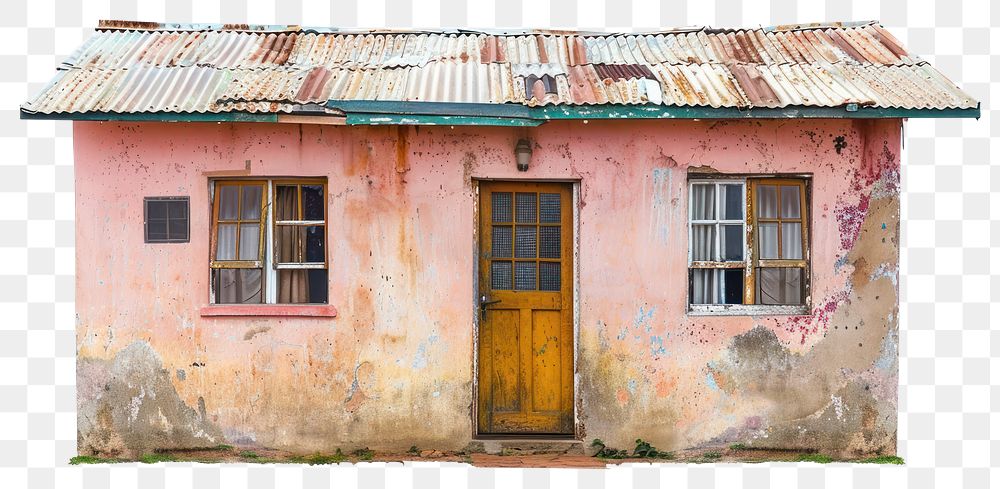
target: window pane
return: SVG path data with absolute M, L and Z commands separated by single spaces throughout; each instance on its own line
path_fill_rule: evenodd
M 215 302 L 219 304 L 262 303 L 262 274 L 260 269 L 216 269 L 212 272 L 215 291 Z
M 559 223 L 561 220 L 561 201 L 560 194 L 556 193 L 542 193 L 540 196 L 540 222 L 545 223 Z
M 723 252 L 723 260 L 728 261 L 743 261 L 744 239 L 744 234 L 743 225 L 722 225 L 723 234 L 722 238 Z
M 515 247 L 515 257 L 520 258 L 535 258 L 537 250 L 537 229 L 533 226 L 517 226 L 515 230 L 515 236 L 516 240 Z
M 305 262 L 310 263 L 325 263 L 325 226 L 307 226 L 304 228 L 305 236 Z
M 758 250 L 760 259 L 778 259 L 778 230 L 777 223 L 758 223 Z
M 514 280 L 515 290 L 536 290 L 536 262 L 515 262 L 515 276 Z
M 691 284 L 690 296 L 692 304 L 715 304 L 719 303 L 719 289 L 717 280 L 718 276 L 716 269 L 691 269 Z
M 782 218 L 792 218 L 799 219 L 801 214 L 800 207 L 800 188 L 797 186 L 780 186 L 781 206 L 781 214 Z
M 493 222 L 512 222 L 512 194 L 509 192 L 494 192 L 491 194 L 492 202 L 492 218 Z
M 516 194 L 516 217 L 518 223 L 532 223 L 537 222 L 537 196 L 533 193 L 519 193 Z
M 301 187 L 303 206 L 304 220 L 313 220 L 317 221 L 324 220 L 324 206 L 323 185 L 304 185 Z
M 712 261 L 716 260 L 715 245 L 716 241 L 715 236 L 716 225 L 693 225 L 691 230 L 692 234 L 691 247 L 692 260 L 697 261 Z
M 188 240 L 188 223 L 187 218 L 172 218 L 169 221 L 168 234 L 167 238 L 173 240 Z
M 714 184 L 692 184 L 691 201 L 692 218 L 695 220 L 715 220 L 715 188 Z
M 723 289 L 723 303 L 728 304 L 742 304 L 744 292 L 744 273 L 743 269 L 726 269 L 722 271 L 724 284 Z
M 782 258 L 787 259 L 802 259 L 803 255 L 802 251 L 802 232 L 801 223 L 797 222 L 784 222 L 782 225 Z
M 508 225 L 502 226 L 494 225 L 492 232 L 492 257 L 508 258 L 512 256 L 512 227 Z
M 188 214 L 188 200 L 171 200 L 164 203 L 168 208 L 168 214 L 170 218 L 186 218 Z
M 220 224 L 218 227 L 216 260 L 236 260 L 236 224 Z
M 493 261 L 491 264 L 491 287 L 495 290 L 508 290 L 512 289 L 512 263 L 509 261 Z
M 559 262 L 539 262 L 539 290 L 548 291 L 559 291 L 561 288 L 561 267 Z
M 147 220 L 158 219 L 164 219 L 168 217 L 168 207 L 164 201 L 148 200 L 146 202 L 146 214 Z
M 248 224 L 241 224 L 240 231 L 239 260 L 258 260 L 260 257 L 259 253 L 260 237 L 259 231 L 261 226 L 257 223 L 252 223 Z
M 803 304 L 803 268 L 757 268 L 757 290 L 756 299 L 758 304 L 767 304 L 771 305 L 782 304 Z
M 328 273 L 326 269 L 293 270 L 289 269 L 283 269 L 277 271 L 277 303 L 311 303 L 316 304 L 327 303 Z
M 241 219 L 246 220 L 259 220 L 261 215 L 262 195 L 262 186 L 258 185 L 244 185 L 242 192 L 242 202 Z
M 274 204 L 275 214 L 274 218 L 279 221 L 298 220 L 298 213 L 297 190 L 296 186 L 280 185 L 275 187 Z
M 167 226 L 167 219 L 157 219 L 151 218 L 147 220 L 147 240 L 163 240 L 168 239 Z
M 757 217 L 762 218 L 777 218 L 777 187 L 773 185 L 758 185 L 756 192 L 757 193 L 756 212 Z
M 743 186 L 738 184 L 727 184 L 722 186 L 724 203 L 722 219 L 729 220 L 742 220 L 744 216 L 745 201 L 742 193 Z
M 236 220 L 238 215 L 238 209 L 239 187 L 232 185 L 222 185 L 218 187 L 219 193 L 219 219 L 224 220 Z
M 561 258 L 561 228 L 558 226 L 542 226 L 539 230 L 540 235 L 539 254 L 541 258 Z

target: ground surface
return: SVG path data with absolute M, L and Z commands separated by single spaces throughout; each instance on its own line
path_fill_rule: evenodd
M 433 450 L 413 450 L 403 453 L 378 453 L 366 450 L 358 450 L 350 453 L 318 454 L 304 456 L 278 450 L 240 447 L 222 445 L 218 447 L 200 450 L 185 450 L 165 451 L 144 455 L 137 459 L 114 459 L 91 457 L 75 457 L 71 463 L 124 463 L 136 461 L 146 463 L 171 462 L 228 463 L 292 463 L 318 465 L 323 464 L 370 462 L 396 462 L 433 461 L 467 463 L 477 467 L 605 468 L 610 465 L 629 463 L 749 463 L 772 462 L 806 462 L 825 463 L 834 462 L 903 464 L 902 458 L 891 456 L 852 460 L 835 460 L 823 455 L 790 450 L 775 450 L 751 449 L 739 446 L 705 450 L 691 450 L 645 458 L 630 456 L 623 458 L 601 458 L 588 455 L 564 453 L 505 453 L 499 454 L 448 452 Z

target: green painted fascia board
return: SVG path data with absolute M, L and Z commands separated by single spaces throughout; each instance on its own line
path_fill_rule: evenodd
M 169 122 L 277 122 L 279 114 L 269 113 L 226 112 L 218 113 L 178 113 L 156 112 L 122 113 L 100 112 L 66 113 L 44 113 L 28 112 L 21 110 L 20 119 L 33 120 L 68 120 L 91 121 L 146 121 Z
M 980 118 L 980 107 L 969 109 L 894 109 L 870 107 L 854 107 L 852 111 L 844 107 L 807 107 L 797 106 L 781 108 L 755 108 L 751 109 L 647 105 L 623 106 L 618 105 L 568 106 L 555 105 L 533 108 L 540 113 L 535 117 L 549 120 L 566 119 L 785 119 L 812 118 L 857 118 L 861 119 L 878 118 Z
M 531 107 L 515 104 L 463 103 L 439 102 L 378 101 L 360 100 L 349 101 L 331 100 L 326 103 L 327 108 L 340 110 L 349 114 L 353 112 L 373 114 L 414 115 L 438 115 L 484 117 L 501 117 L 530 119 L 534 118 Z
M 553 105 L 538 107 L 530 107 L 513 104 L 453 103 L 380 101 L 338 101 L 330 100 L 325 106 L 348 113 L 359 112 L 370 114 L 414 115 L 436 115 L 521 118 L 541 121 L 563 119 L 736 119 L 752 118 L 773 119 L 819 118 L 980 118 L 980 108 L 958 109 L 904 109 L 849 106 L 831 107 L 814 107 L 794 106 L 782 108 L 762 108 L 742 109 L 738 108 L 688 107 L 656 105 Z
M 411 115 L 376 113 L 346 113 L 346 125 L 461 125 L 484 126 L 505 126 L 526 127 L 537 126 L 546 122 L 541 120 L 502 117 L 466 116 L 436 115 L 429 115 L 419 114 Z
M 865 107 L 801 107 L 739 109 L 735 108 L 688 107 L 654 105 L 552 105 L 540 107 L 530 107 L 513 104 L 487 104 L 377 101 L 329 101 L 325 106 L 343 111 L 349 125 L 373 124 L 438 125 L 536 126 L 550 120 L 685 119 L 786 119 L 809 118 L 837 119 L 926 118 L 978 118 L 982 115 L 980 107 L 961 109 L 908 109 Z M 278 122 L 278 113 L 223 112 L 219 113 L 121 113 L 99 112 L 41 114 L 21 110 L 20 119 L 106 121 L 216 122 Z

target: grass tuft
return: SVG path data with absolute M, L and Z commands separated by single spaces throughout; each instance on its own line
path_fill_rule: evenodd
M 897 456 L 878 456 L 870 458 L 857 461 L 859 463 L 882 464 L 888 464 L 901 465 L 905 464 L 904 460 Z
M 340 463 L 346 461 L 347 458 L 338 447 L 334 455 L 320 454 L 319 453 L 312 455 L 295 459 L 294 461 L 300 463 L 306 463 L 310 465 L 324 465 Z
M 371 461 L 374 457 L 374 452 L 366 447 L 366 448 L 355 450 L 353 453 L 354 456 L 363 461 Z
M 174 462 L 178 460 L 174 455 L 166 453 L 151 453 L 147 454 L 140 456 L 138 461 L 142 463 L 148 464 L 152 464 L 164 462 Z
M 817 453 L 807 453 L 798 455 L 797 461 L 802 462 L 811 462 L 816 463 L 825 464 L 833 462 L 833 459 L 829 456 Z
M 121 463 L 125 460 L 110 458 L 106 458 L 91 456 L 75 456 L 71 458 L 69 463 L 72 465 L 89 464 L 100 464 Z

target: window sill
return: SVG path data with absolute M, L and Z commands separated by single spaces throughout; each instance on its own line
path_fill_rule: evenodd
M 805 305 L 756 305 L 734 304 L 721 304 L 719 305 L 699 304 L 697 305 L 690 305 L 687 314 L 690 316 L 786 316 L 809 315 L 811 312 L 809 306 Z
M 201 308 L 200 313 L 201 317 L 331 317 L 337 317 L 337 311 L 334 306 L 317 304 L 311 305 L 283 304 L 255 304 L 251 305 L 235 304 L 226 304 L 222 305 L 206 305 Z

